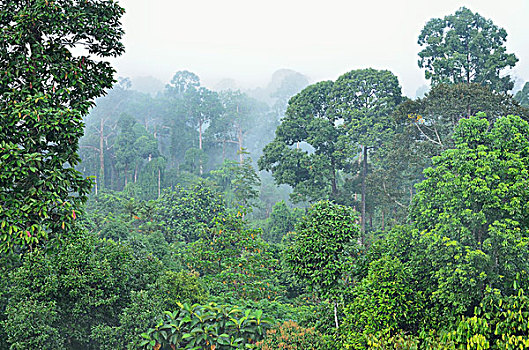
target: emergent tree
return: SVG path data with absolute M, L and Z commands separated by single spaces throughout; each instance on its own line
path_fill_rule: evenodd
M 500 73 L 506 68 L 512 68 L 518 60 L 514 54 L 506 52 L 505 42 L 507 35 L 505 30 L 497 26 L 490 20 L 486 19 L 463 6 L 455 14 L 439 18 L 432 19 L 425 25 L 418 39 L 418 44 L 425 48 L 419 53 L 419 67 L 425 68 L 425 77 L 431 80 L 434 85 L 441 83 L 477 83 L 490 86 L 495 91 L 505 92 L 513 88 L 513 82 L 508 74 L 501 77 Z

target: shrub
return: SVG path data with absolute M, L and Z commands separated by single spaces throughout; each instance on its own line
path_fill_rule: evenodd
M 173 312 L 165 311 L 164 316 L 155 327 L 142 334 L 144 339 L 141 345 L 145 349 L 163 350 L 168 349 L 235 349 L 246 348 L 263 338 L 266 330 L 271 324 L 271 320 L 263 317 L 263 311 L 242 310 L 235 306 L 225 305 L 219 305 L 212 303 L 205 305 L 196 304 L 192 305 L 178 303 L 179 309 Z
M 321 334 L 313 328 L 305 328 L 300 326 L 295 322 L 291 321 L 287 321 L 271 329 L 266 332 L 265 339 L 256 344 L 256 349 L 269 350 L 275 350 L 279 349 L 292 350 L 320 350 L 329 348 L 329 345 Z

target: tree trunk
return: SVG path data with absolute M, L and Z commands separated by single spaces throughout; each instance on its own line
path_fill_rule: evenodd
M 138 163 L 137 161 L 135 168 L 134 175 L 134 183 L 138 182 L 137 181 L 138 164 Z
M 239 153 L 239 157 L 240 165 L 244 164 L 243 163 L 244 158 L 243 155 L 243 138 L 242 129 L 239 125 L 238 130 L 238 139 Z
M 104 188 L 104 177 L 105 173 L 104 158 L 104 121 L 102 117 L 100 121 L 99 140 L 99 159 L 100 163 L 99 178 L 97 182 L 100 189 Z M 97 186 L 96 189 L 97 191 Z
M 362 181 L 362 195 L 361 212 L 361 216 L 362 220 L 361 221 L 362 243 L 363 244 L 364 243 L 364 239 L 366 223 L 366 187 L 367 165 L 367 148 L 364 144 L 364 146 L 362 146 L 363 150 L 363 154 Z
M 128 164 L 125 164 L 124 175 L 125 179 L 124 183 L 124 187 L 126 187 L 128 182 Z
M 114 162 L 111 161 L 111 166 L 110 183 L 111 189 L 116 190 L 116 178 L 115 180 L 116 175 L 116 171 Z
M 160 197 L 161 193 L 161 170 L 162 169 L 158 168 L 158 198 Z
M 337 303 L 338 302 L 334 301 L 334 314 L 335 326 L 337 330 L 339 327 L 339 325 L 337 313 Z
M 336 175 L 335 165 L 335 161 L 333 157 L 331 160 L 332 174 L 331 183 L 332 193 L 332 197 L 335 198 L 336 198 L 337 194 Z
M 202 119 L 199 123 L 199 149 L 202 150 Z M 200 175 L 203 175 L 203 170 L 202 157 L 200 157 L 199 164 L 199 171 Z
M 202 150 L 202 121 L 200 121 L 199 124 L 199 149 Z
M 381 213 L 382 215 L 382 230 L 384 233 L 385 229 L 385 212 L 383 209 Z

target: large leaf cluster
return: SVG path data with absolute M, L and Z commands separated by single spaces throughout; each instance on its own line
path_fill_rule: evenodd
M 87 234 L 85 237 L 66 241 L 62 250 L 52 255 L 40 251 L 28 254 L 24 259 L 21 266 L 9 274 L 8 299 L 4 327 L 7 337 L 7 341 L 13 348 L 20 349 L 36 348 L 43 349 L 96 349 L 105 348 L 106 343 L 123 346 L 126 340 L 134 337 L 131 329 L 121 333 L 122 337 L 112 336 L 112 330 L 119 332 L 120 326 L 137 327 L 138 319 L 133 322 L 127 321 L 127 308 L 134 307 L 134 293 L 147 290 L 149 285 L 155 282 L 163 266 L 156 260 L 151 258 L 137 259 L 130 248 L 125 245 L 99 239 Z M 156 310 L 158 306 L 153 304 L 151 309 Z
M 124 49 L 120 41 L 122 34 L 120 19 L 125 10 L 112 1 L 39 0 L 30 2 L 22 1 L 5 1 L 0 4 L 0 118 L 0 169 L 0 219 L 3 235 L 0 241 L 0 250 L 30 247 L 65 232 L 76 215 L 74 211 L 84 199 L 91 184 L 72 168 L 80 161 L 77 155 L 79 137 L 83 134 L 82 118 L 93 104 L 93 100 L 104 93 L 104 89 L 112 87 L 114 71 L 108 63 L 100 58 L 120 55 Z M 85 55 L 74 56 L 74 50 L 84 49 Z
M 156 218 L 163 226 L 163 232 L 168 242 L 173 242 L 184 239 L 187 243 L 198 239 L 200 231 L 204 228 L 212 227 L 214 217 L 221 216 L 225 209 L 223 196 L 202 183 L 201 183 L 188 190 L 178 186 L 171 190 L 165 191 L 158 202 L 158 207 L 156 211 Z
M 271 325 L 272 320 L 263 316 L 263 312 L 259 310 L 242 310 L 235 306 L 210 303 L 205 305 L 183 303 L 175 312 L 165 311 L 164 316 L 155 327 L 142 334 L 144 340 L 142 344 L 145 349 L 155 348 L 160 349 L 236 349 L 253 348 L 253 344 L 262 339 L 266 331 Z
M 243 211 L 239 213 L 216 217 L 212 222 L 212 227 L 204 230 L 198 240 L 189 244 L 187 248 L 187 253 L 184 259 L 187 263 L 189 268 L 198 271 L 207 282 L 211 294 L 226 297 L 234 297 L 247 300 L 274 299 L 281 296 L 281 292 L 278 287 L 275 273 L 279 268 L 277 260 L 273 258 L 267 243 L 261 239 L 261 229 L 250 229 L 242 217 Z
M 501 76 L 501 72 L 505 69 L 514 67 L 518 60 L 514 54 L 506 52 L 505 42 L 507 35 L 505 30 L 497 26 L 490 20 L 466 8 L 462 7 L 453 14 L 440 18 L 431 19 L 422 30 L 417 43 L 425 48 L 419 53 L 419 67 L 425 68 L 425 79 L 431 79 L 434 85 L 441 83 L 476 83 L 489 86 L 495 91 L 506 92 L 514 87 L 510 75 Z
M 265 147 L 258 163 L 260 169 L 271 171 L 277 184 L 289 184 L 294 190 L 291 196 L 294 201 L 330 199 L 340 203 L 351 203 L 350 195 L 351 177 L 357 174 L 351 161 L 359 154 L 359 146 L 376 147 L 391 133 L 392 127 L 389 116 L 392 111 L 402 100 L 401 91 L 397 78 L 390 71 L 370 69 L 352 70 L 338 78 L 335 82 L 329 81 L 320 82 L 309 86 L 290 99 L 286 114 L 276 131 L 276 138 Z
M 295 275 L 312 287 L 324 298 L 333 297 L 340 293 L 348 271 L 350 271 L 352 264 L 349 247 L 359 238 L 359 230 L 357 222 L 357 214 L 352 208 L 331 203 L 327 201 L 320 201 L 313 205 L 295 228 L 296 233 L 292 244 L 285 251 L 285 260 Z

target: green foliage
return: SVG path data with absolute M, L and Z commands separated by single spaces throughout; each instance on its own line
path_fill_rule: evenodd
M 296 224 L 302 217 L 302 210 L 295 208 L 290 210 L 284 201 L 280 201 L 273 206 L 272 211 L 266 225 L 265 231 L 263 234 L 263 238 L 269 242 L 275 243 L 279 243 L 288 232 L 292 232 Z
M 142 334 L 144 339 L 141 345 L 146 349 L 210 349 L 240 349 L 249 348 L 263 337 L 266 331 L 271 325 L 271 320 L 263 316 L 263 312 L 259 310 L 242 310 L 236 307 L 228 305 L 218 305 L 211 303 L 205 305 L 195 304 L 179 303 L 179 309 L 173 312 L 164 311 L 164 319 L 160 320 L 155 327 Z
M 246 147 L 251 146 L 249 138 L 262 138 L 261 133 L 268 127 L 265 123 L 267 118 L 268 106 L 262 102 L 258 101 L 239 91 L 228 90 L 219 92 L 219 97 L 223 107 L 222 113 L 212 121 L 205 133 L 210 142 L 214 143 L 218 146 L 222 143 L 222 161 L 226 161 L 226 156 L 231 159 L 230 154 L 238 155 L 239 163 L 243 162 Z M 260 151 L 261 147 L 252 145 L 252 149 Z M 230 152 L 226 153 L 227 147 Z M 259 145 L 259 141 L 255 142 Z
M 447 287 L 455 284 L 453 269 L 462 274 L 461 286 L 468 285 L 467 277 L 476 284 L 471 290 L 477 291 L 487 284 L 502 290 L 508 290 L 517 271 L 528 267 L 529 257 L 525 251 L 528 241 L 529 216 L 523 204 L 529 200 L 529 141 L 527 137 L 529 130 L 529 124 L 518 117 L 509 116 L 498 119 L 491 128 L 487 121 L 478 117 L 461 120 L 454 137 L 456 148 L 445 152 L 438 158 L 434 159 L 435 168 L 425 170 L 427 179 L 417 187 L 419 191 L 412 207 L 410 215 L 418 229 L 427 231 L 425 238 L 435 245 L 448 247 L 443 252 L 453 251 L 444 258 L 452 261 L 444 261 L 454 265 L 445 272 L 439 271 L 437 275 L 443 279 Z M 477 292 L 475 301 L 481 299 L 481 293 Z
M 188 171 L 190 173 L 195 175 L 199 175 L 200 173 L 201 166 L 207 162 L 208 158 L 207 154 L 202 150 L 194 147 L 190 148 L 185 152 L 184 161 L 182 165 L 182 170 Z
M 529 82 L 526 82 L 523 87 L 522 90 L 519 91 L 515 94 L 514 99 L 521 105 L 525 107 L 529 107 Z
M 263 298 L 272 299 L 280 296 L 281 292 L 278 287 L 274 272 L 278 268 L 277 263 L 268 250 L 268 245 L 262 240 L 260 230 L 249 229 L 242 218 L 244 213 L 240 211 L 237 213 L 215 218 L 212 227 L 204 231 L 200 239 L 189 244 L 184 259 L 190 269 L 195 270 L 201 274 L 207 282 L 211 294 L 237 298 L 258 300 Z
M 113 143 L 114 151 L 115 169 L 120 174 L 123 179 L 123 185 L 125 191 L 131 191 L 125 187 L 133 182 L 136 184 L 139 176 L 142 190 L 136 189 L 135 197 L 145 199 L 152 199 L 158 196 L 157 186 L 148 186 L 154 184 L 162 180 L 158 176 L 158 171 L 162 171 L 165 167 L 165 163 L 158 150 L 158 142 L 149 132 L 130 115 L 122 114 L 118 121 L 119 132 Z
M 276 350 L 280 349 L 297 350 L 321 350 L 329 348 L 327 343 L 324 339 L 322 335 L 313 328 L 304 328 L 299 326 L 296 322 L 291 321 L 287 321 L 271 329 L 266 332 L 265 339 L 257 343 L 256 349 L 267 350 Z
M 181 259 L 178 258 L 181 251 L 181 243 L 168 243 L 165 239 L 162 232 L 158 231 L 148 233 L 138 232 L 129 234 L 125 242 L 132 248 L 137 257 L 141 257 L 150 256 L 159 259 L 165 268 L 169 270 L 176 271 L 182 270 L 184 268 Z
M 374 148 L 382 140 L 387 138 L 387 133 L 391 131 L 390 115 L 402 100 L 402 95 L 397 76 L 386 70 L 377 70 L 369 69 L 353 70 L 339 77 L 334 84 L 332 92 L 332 113 L 336 114 L 336 119 L 343 119 L 349 135 L 356 144 Z
M 505 43 L 507 35 L 505 30 L 497 26 L 490 20 L 486 19 L 462 6 L 455 14 L 439 18 L 431 19 L 422 30 L 417 43 L 425 48 L 419 53 L 419 67 L 425 68 L 425 77 L 432 80 L 433 85 L 441 83 L 469 83 L 473 82 L 483 85 L 489 85 L 494 91 L 505 92 L 512 89 L 513 83 L 509 75 L 500 76 L 502 70 L 514 67 L 518 60 L 515 55 L 506 53 Z
M 203 148 L 202 142 L 203 128 L 205 124 L 213 122 L 222 112 L 222 108 L 223 108 L 217 93 L 209 90 L 203 87 L 196 88 L 190 88 L 185 91 L 183 101 L 185 110 L 187 111 L 186 115 L 186 119 L 189 124 L 193 125 L 194 128 L 198 130 L 199 142 L 198 147 L 201 151 Z M 200 165 L 200 174 L 202 174 L 202 162 Z
M 367 345 L 369 349 L 400 349 L 415 350 L 419 349 L 419 341 L 416 337 L 409 335 L 399 333 L 394 335 L 389 334 L 377 335 L 368 335 Z
M 368 274 L 352 291 L 352 295 L 348 296 L 350 301 L 344 310 L 345 318 L 341 326 L 342 342 L 343 346 L 365 346 L 370 342 L 370 337 L 391 334 L 399 331 L 412 334 L 417 332 L 416 326 L 421 323 L 421 317 L 424 313 L 424 297 L 421 291 L 416 288 L 416 277 L 412 273 L 412 268 L 407 264 L 403 264 L 398 258 L 385 256 L 370 263 Z
M 173 242 L 184 239 L 187 242 L 195 241 L 198 237 L 200 230 L 213 226 L 212 220 L 216 217 L 223 215 L 225 210 L 224 201 L 221 195 L 210 188 L 203 182 L 201 182 L 188 190 L 178 186 L 173 190 L 164 192 L 158 202 L 158 207 L 156 211 L 156 219 L 162 226 L 163 232 L 165 237 L 168 242 Z
M 85 199 L 91 183 L 72 168 L 80 162 L 77 153 L 79 139 L 83 132 L 82 117 L 87 114 L 95 98 L 104 94 L 104 89 L 112 87 L 114 70 L 102 58 L 119 55 L 125 51 L 120 41 L 122 34 L 120 19 L 124 11 L 118 4 L 110 1 L 85 1 L 80 5 L 64 0 L 51 2 L 43 1 L 24 2 L 14 1 L 2 2 L 0 6 L 0 69 L 3 73 L 0 78 L 0 169 L 0 222 L 2 234 L 0 246 L 1 251 L 32 248 L 52 238 L 61 236 L 69 231 L 76 216 L 75 211 Z M 73 56 L 74 49 L 86 49 L 92 56 Z
M 176 72 L 171 81 L 166 87 L 166 94 L 172 97 L 182 98 L 185 93 L 189 90 L 197 89 L 200 85 L 200 78 L 195 74 L 191 72 L 185 70 Z
M 525 206 L 528 194 L 528 123 L 518 117 L 510 116 L 500 118 L 491 126 L 488 121 L 477 116 L 461 120 L 454 133 L 455 148 L 446 151 L 434 159 L 434 167 L 425 171 L 426 179 L 417 187 L 418 191 L 410 211 L 411 225 L 395 228 L 381 240 L 373 244 L 359 262 L 356 278 L 361 280 L 351 292 L 346 311 L 347 317 L 342 329 L 348 342 L 360 347 L 368 341 L 392 339 L 396 342 L 405 333 L 415 337 L 430 330 L 447 330 L 479 306 L 489 288 L 497 289 L 507 296 L 514 294 L 513 284 L 517 273 L 528 270 L 528 221 Z M 441 333 L 430 336 L 432 344 L 440 340 Z
M 26 349 L 30 348 L 47 349 L 56 349 L 64 347 L 64 339 L 59 330 L 54 325 L 58 320 L 58 313 L 55 301 L 50 301 L 44 302 L 33 300 L 28 300 L 27 303 L 17 305 L 9 306 L 6 311 L 9 317 L 4 327 L 7 334 L 7 342 L 11 344 L 10 349 Z
M 529 347 L 528 326 L 527 318 L 529 317 L 529 298 L 525 296 L 523 289 L 520 289 L 512 295 L 508 296 L 499 295 L 497 291 L 486 296 L 478 307 L 475 308 L 473 316 L 462 317 L 454 326 L 453 330 L 440 334 L 436 340 L 442 348 L 459 349 L 521 349 Z
M 263 154 L 258 163 L 260 169 L 271 171 L 277 184 L 288 184 L 294 188 L 290 198 L 295 202 L 328 199 L 341 204 L 355 205 L 357 196 L 350 193 L 362 193 L 363 232 L 365 231 L 366 213 L 368 150 L 379 147 L 393 132 L 393 125 L 390 115 L 403 98 L 397 77 L 387 70 L 364 69 L 351 71 L 339 77 L 336 82 L 326 81 L 311 85 L 299 93 L 290 100 L 286 114 L 276 132 L 276 138 L 263 149 Z M 359 173 L 360 163 L 353 162 L 354 157 L 363 160 L 362 168 Z M 360 146 L 364 153 L 358 158 Z M 358 178 L 362 179 L 360 188 Z
M 259 169 L 271 171 L 277 184 L 287 184 L 293 187 L 292 200 L 296 202 L 307 200 L 314 200 L 324 198 L 337 198 L 339 191 L 337 185 L 339 171 L 346 169 L 348 160 L 347 155 L 343 153 L 343 145 L 341 137 L 345 134 L 344 127 L 337 125 L 337 118 L 328 112 L 333 84 L 330 80 L 311 85 L 299 93 L 290 100 L 286 115 L 277 129 L 275 139 L 263 149 L 263 155 L 258 161 Z
M 6 312 L 5 330 L 7 334 L 7 342 L 15 349 L 41 348 L 86 349 L 98 349 L 101 344 L 94 340 L 95 333 L 99 333 L 102 327 L 116 327 L 120 321 L 120 314 L 131 304 L 131 292 L 142 290 L 155 281 L 162 266 L 154 259 L 135 259 L 130 248 L 110 241 L 104 241 L 88 235 L 82 238 L 68 241 L 60 251 L 53 255 L 48 255 L 40 251 L 29 254 L 23 259 L 22 266 L 10 273 L 9 297 Z M 104 341 L 116 343 L 117 339 L 108 339 Z
M 242 163 L 229 160 L 225 160 L 220 168 L 210 172 L 220 186 L 225 194 L 226 198 L 232 198 L 233 205 L 248 207 L 250 204 L 255 203 L 259 195 L 258 187 L 260 186 L 261 182 L 252 164 L 252 158 L 245 158 Z M 247 152 L 243 152 L 244 154 L 248 154 Z
M 206 302 L 207 294 L 203 286 L 198 279 L 198 274 L 186 272 L 185 271 L 175 272 L 167 270 L 160 274 L 160 275 L 152 287 L 157 293 L 157 295 L 163 298 L 163 304 L 165 309 L 169 310 L 177 308 L 179 302 L 198 303 L 202 303 Z
M 348 156 L 353 157 L 357 155 L 359 145 L 362 150 L 361 190 L 356 190 L 356 193 L 361 193 L 361 216 L 362 232 L 365 233 L 367 217 L 367 182 L 369 149 L 378 148 L 382 142 L 387 140 L 393 131 L 390 115 L 402 100 L 401 89 L 397 77 L 387 70 L 364 69 L 351 71 L 339 77 L 333 85 L 331 111 L 336 115 L 336 119 L 341 119 L 348 136 L 343 147 L 348 150 Z
M 350 269 L 352 263 L 349 246 L 356 243 L 355 240 L 359 238 L 359 232 L 356 213 L 352 208 L 331 203 L 327 201 L 320 201 L 312 206 L 306 215 L 296 227 L 296 235 L 291 246 L 287 247 L 284 252 L 286 262 L 297 277 L 305 281 L 311 286 L 324 298 L 336 298 L 342 288 L 345 281 L 346 274 Z
M 270 299 L 266 298 L 257 300 L 236 298 L 238 296 L 230 297 L 227 295 L 222 295 L 218 296 L 210 296 L 209 300 L 219 304 L 224 303 L 235 305 L 239 305 L 242 309 L 262 310 L 264 314 L 271 318 L 276 322 L 281 322 L 291 320 L 295 320 L 301 322 L 309 318 L 309 315 L 316 315 L 318 314 L 313 305 L 308 304 L 300 300 L 289 299 L 285 300 L 281 298 L 275 299 Z M 308 324 L 311 322 L 304 322 L 304 324 Z
M 529 347 L 529 341 L 527 329 L 527 317 L 529 316 L 528 299 L 525 295 L 523 289 L 519 289 L 516 293 L 510 296 L 504 296 L 490 290 L 479 306 L 475 308 L 472 316 L 464 316 L 452 325 L 452 330 L 447 330 L 425 332 L 419 336 L 408 335 L 401 331 L 395 334 L 385 333 L 374 335 L 368 335 L 368 348 L 393 349 L 426 349 L 430 350 L 439 349 L 521 349 Z
M 529 111 L 521 107 L 510 97 L 504 94 L 492 91 L 489 87 L 474 83 L 469 84 L 460 83 L 458 84 L 437 84 L 424 98 L 406 101 L 399 106 L 392 115 L 395 126 L 395 133 L 372 155 L 373 167 L 368 177 L 369 187 L 377 189 L 370 197 L 369 202 L 376 201 L 379 207 L 384 210 L 385 220 L 389 218 L 396 219 L 397 223 L 405 223 L 408 206 L 411 204 L 411 198 L 414 193 L 414 184 L 423 180 L 422 174 L 423 170 L 432 165 L 432 157 L 440 155 L 442 151 L 453 148 L 455 144 L 452 137 L 459 120 L 474 115 L 479 112 L 484 112 L 488 120 L 492 123 L 502 116 L 511 114 L 518 115 L 527 120 L 529 116 Z M 390 216 L 394 210 L 397 215 Z
M 517 102 L 507 95 L 493 91 L 489 87 L 474 83 L 467 84 L 461 83 L 457 84 L 437 84 L 424 98 L 413 101 L 408 101 L 399 108 L 395 114 L 396 122 L 411 129 L 403 130 L 416 140 L 425 140 L 427 146 L 420 150 L 426 153 L 425 156 L 429 158 L 435 155 L 439 155 L 440 151 L 454 147 L 453 133 L 459 121 L 482 112 L 489 121 L 493 122 L 500 117 L 511 114 L 518 115 L 527 120 L 529 116 L 529 110 L 520 107 Z

